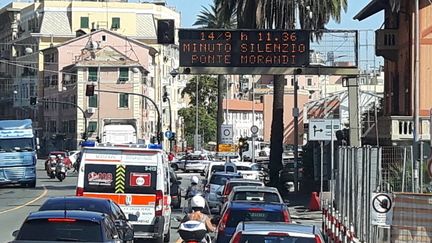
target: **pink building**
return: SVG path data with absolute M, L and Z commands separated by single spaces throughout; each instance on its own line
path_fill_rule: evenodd
M 156 117 L 153 106 L 138 96 L 97 92 L 91 97 L 85 96 L 87 84 L 95 84 L 97 89 L 143 94 L 154 99 L 153 71 L 155 50 L 145 44 L 107 30 L 98 30 L 44 50 L 44 70 L 43 89 L 39 95 L 44 99 L 40 114 L 43 114 L 43 128 L 41 137 L 47 150 L 60 149 L 76 149 L 86 129 L 89 139 L 107 141 L 112 134 L 107 128 L 116 126 L 134 130 L 129 137 L 115 137 L 117 142 L 127 142 L 132 139 L 149 141 L 156 131 Z M 64 102 L 75 104 L 82 108 L 85 114 L 72 105 L 57 103 Z M 87 119 L 87 125 L 84 124 L 84 114 Z

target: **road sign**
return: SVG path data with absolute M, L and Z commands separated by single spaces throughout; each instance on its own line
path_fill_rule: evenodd
M 221 127 L 221 143 L 224 144 L 233 144 L 233 125 L 231 124 L 222 124 Z
M 254 125 L 250 128 L 251 133 L 254 135 L 256 135 L 257 134 L 259 130 L 258 126 Z
M 371 213 L 371 220 L 372 225 L 384 226 L 388 226 L 391 225 L 392 220 L 393 208 L 393 198 L 392 194 L 388 193 L 372 193 L 372 200 L 371 204 L 372 208 Z
M 235 152 L 236 150 L 235 145 L 233 144 L 219 144 L 219 150 L 217 151 L 222 152 Z
M 333 140 L 336 140 L 335 132 L 341 129 L 340 121 L 337 119 L 310 119 L 309 122 L 309 141 L 331 141 L 333 135 Z M 332 128 L 333 125 L 333 130 Z
M 172 136 L 172 132 L 170 131 L 166 131 L 165 134 L 166 139 L 167 138 L 171 138 Z

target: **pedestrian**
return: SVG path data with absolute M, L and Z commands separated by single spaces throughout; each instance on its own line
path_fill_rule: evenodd
M 174 155 L 171 151 L 168 156 L 169 163 L 170 162 L 172 162 L 175 156 Z

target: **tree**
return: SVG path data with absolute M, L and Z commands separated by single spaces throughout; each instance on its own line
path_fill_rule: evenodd
M 236 22 L 235 13 L 233 12 L 230 13 L 228 18 L 225 18 L 222 14 L 220 5 L 218 0 L 214 0 L 212 5 L 210 6 L 210 10 L 203 6 L 203 10 L 201 12 L 199 16 L 198 14 L 197 21 L 193 24 L 207 28 L 221 28 L 230 29 L 236 27 Z M 220 142 L 221 144 L 221 126 L 223 122 L 223 91 L 226 86 L 226 81 L 223 75 L 218 75 L 218 82 L 217 111 L 217 126 L 216 130 L 217 152 Z
M 185 129 L 186 139 L 188 144 L 193 144 L 193 135 L 195 134 L 196 122 L 196 88 L 197 82 L 199 91 L 198 98 L 198 114 L 200 131 L 204 142 L 214 141 L 216 137 L 216 115 L 217 107 L 216 103 L 217 97 L 217 78 L 210 76 L 202 76 L 200 77 L 195 77 L 189 81 L 181 93 L 182 97 L 186 96 L 190 99 L 188 107 L 180 109 L 178 112 L 179 116 L 183 117 L 185 124 Z
M 318 1 L 314 0 L 219 0 L 221 14 L 227 19 L 230 18 L 230 13 L 236 12 L 238 28 L 261 29 L 294 29 L 296 25 L 296 17 L 299 17 L 299 21 L 301 28 L 308 29 L 323 29 L 332 18 L 340 22 L 340 15 L 343 8 L 346 12 L 347 4 L 347 0 L 322 0 Z M 269 170 L 270 168 L 270 185 L 277 186 L 279 181 L 279 171 L 282 167 L 283 139 L 283 108 L 284 86 L 284 75 L 275 75 L 273 79 L 274 94 L 273 97 L 273 110 L 271 130 L 271 148 Z M 319 38 L 320 34 L 316 31 L 316 37 Z M 298 11 L 298 16 L 296 13 L 296 8 Z

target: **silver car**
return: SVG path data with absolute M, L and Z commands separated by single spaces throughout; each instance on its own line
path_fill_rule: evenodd
M 325 243 L 324 238 L 320 230 L 317 226 L 311 225 L 305 225 L 295 224 L 280 222 L 257 222 L 252 221 L 248 222 L 240 222 L 237 226 L 235 233 L 231 239 L 230 243 L 237 242 L 243 243 L 246 242 L 262 243 L 269 242 L 281 242 L 279 243 L 288 242 L 315 243 Z

